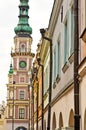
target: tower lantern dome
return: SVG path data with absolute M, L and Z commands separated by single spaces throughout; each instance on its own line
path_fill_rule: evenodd
M 20 0 L 20 2 L 28 2 L 30 0 Z
M 19 14 L 18 18 L 19 16 L 19 21 L 17 27 L 14 28 L 15 33 L 18 35 L 28 35 L 32 34 L 32 28 L 29 26 L 28 17 L 29 19 L 28 12 L 29 7 L 28 2 L 30 0 L 20 0 L 19 10 Z

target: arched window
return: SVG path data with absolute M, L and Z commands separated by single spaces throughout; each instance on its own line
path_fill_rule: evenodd
M 27 128 L 21 126 L 15 129 L 16 130 L 27 130 Z
M 21 52 L 25 52 L 25 45 L 23 45 L 25 44 L 21 45 Z
M 85 109 L 84 118 L 84 130 L 86 130 L 86 111 Z

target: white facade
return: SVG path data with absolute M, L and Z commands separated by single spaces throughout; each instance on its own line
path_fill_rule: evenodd
M 54 3 L 52 11 L 49 25 L 48 32 L 52 38 L 53 50 L 53 75 L 52 92 L 51 111 L 51 117 L 50 130 L 56 130 L 54 129 L 63 130 L 73 130 L 74 128 L 74 52 L 74 27 L 74 1 L 72 0 L 55 0 Z M 83 65 L 80 65 L 79 70 L 80 77 L 79 79 L 80 97 L 79 101 L 80 107 L 80 128 L 81 130 L 85 130 L 86 128 L 86 105 L 85 101 L 86 89 L 86 55 L 82 55 L 86 50 L 84 50 L 83 45 L 80 44 L 84 43 L 80 40 L 79 41 L 80 46 L 79 55 L 79 63 L 85 58 Z M 82 22 L 80 10 L 82 9 L 81 6 L 81 1 L 79 1 L 79 34 L 81 34 L 81 24 Z M 83 77 L 82 74 L 82 73 L 84 73 Z M 45 116 L 46 118 L 46 113 Z

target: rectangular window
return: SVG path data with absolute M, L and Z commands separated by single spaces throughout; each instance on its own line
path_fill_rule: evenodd
M 25 109 L 24 108 L 20 108 L 19 111 L 19 119 L 24 119 L 25 113 Z
M 68 21 L 66 20 L 64 27 L 64 65 L 67 60 L 67 46 L 68 42 L 67 44 L 68 40 Z
M 58 41 L 57 44 L 57 75 L 61 74 L 60 73 L 60 41 Z
M 20 99 L 24 99 L 24 91 L 22 89 L 20 92 Z
M 68 47 L 69 49 L 69 36 L 68 23 L 69 25 L 67 18 L 64 25 L 64 55 L 63 53 L 64 57 L 64 64 L 67 62 L 69 53 Z M 67 14 L 67 16 L 68 16 L 68 15 Z
M 54 53 L 54 82 L 56 78 L 56 48 L 55 46 Z
M 50 62 L 49 60 L 48 67 L 48 86 L 49 88 L 49 84 L 50 74 Z
M 74 52 L 74 18 L 73 9 L 73 5 L 71 8 L 71 47 L 70 54 Z
M 48 73 L 48 66 L 47 66 L 44 73 L 44 92 L 46 92 L 49 86 L 48 85 L 48 79 L 49 81 L 48 77 L 49 79 L 48 75 L 49 71 Z

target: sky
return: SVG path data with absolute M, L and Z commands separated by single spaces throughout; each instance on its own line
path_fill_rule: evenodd
M 15 35 L 14 31 L 14 27 L 16 27 L 18 23 L 18 20 L 19 10 L 18 6 L 20 2 L 19 0 L 0 0 L 0 103 L 2 103 L 2 100 L 6 101 L 7 93 L 7 89 L 6 85 L 8 82 L 8 74 L 9 68 L 11 61 L 11 55 L 10 57 L 11 47 L 15 46 L 14 45 L 14 39 L 13 39 Z M 41 37 L 39 30 L 41 28 L 47 28 L 48 26 L 51 13 L 54 0 L 29 0 L 29 7 L 30 5 L 29 14 L 29 23 L 33 30 L 32 37 L 33 38 L 32 49 L 33 52 L 36 52 L 36 47 Z

